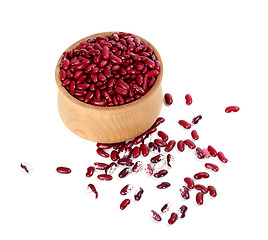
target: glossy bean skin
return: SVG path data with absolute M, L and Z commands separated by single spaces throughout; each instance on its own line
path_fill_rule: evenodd
M 205 186 L 200 184 L 196 184 L 195 187 L 196 190 L 200 191 L 204 194 L 205 194 L 209 191 L 208 190 Z
M 234 112 L 238 112 L 240 108 L 237 106 L 230 106 L 226 108 L 225 111 L 227 113 Z
M 122 210 L 126 210 L 125 209 L 130 203 L 131 202 L 130 199 L 124 199 L 121 203 L 120 205 L 120 209 Z
M 105 170 L 108 165 L 109 164 L 98 162 L 96 162 L 92 165 L 94 165 L 95 169 L 100 170 Z
M 186 145 L 191 149 L 195 149 L 196 147 L 196 146 L 190 139 L 186 139 L 185 141 L 184 139 L 184 144 Z
M 148 146 L 148 147 L 151 152 L 155 152 L 160 153 L 161 149 L 160 151 L 160 147 L 153 142 L 150 142 Z
M 159 189 L 165 189 L 169 187 L 170 187 L 171 184 L 168 182 L 163 182 L 157 185 L 158 190 Z
M 164 213 L 165 213 L 169 211 L 172 205 L 170 202 L 166 202 L 168 203 L 164 204 L 162 208 L 161 207 L 161 212 Z
M 124 178 L 132 171 L 130 169 L 126 167 L 127 168 L 125 168 L 118 174 L 119 178 Z
M 164 141 L 160 139 L 156 139 L 155 138 L 154 143 L 160 147 L 166 147 L 167 145 L 168 144 Z
M 180 125 L 184 128 L 186 129 L 190 129 L 191 128 L 191 124 L 184 120 L 180 120 L 178 121 L 179 125 Z
M 186 103 L 187 105 L 191 105 L 192 103 L 192 96 L 189 94 L 188 93 L 185 97 Z
M 182 205 L 179 209 L 177 215 L 178 213 L 178 218 L 184 218 L 187 210 L 188 209 L 186 205 Z
M 191 189 L 193 189 L 195 185 L 193 180 L 191 178 L 187 177 L 185 178 L 184 179 L 185 183 L 186 183 L 188 188 Z
M 117 161 L 117 162 L 119 165 L 126 166 L 133 166 L 134 165 L 133 161 L 129 158 L 122 158 Z
M 175 223 L 178 217 L 177 213 L 173 212 L 172 214 L 171 212 L 170 218 L 168 220 L 168 224 L 172 225 L 173 224 Z
M 158 135 L 162 140 L 166 142 L 167 140 L 168 142 L 169 137 L 166 133 L 162 131 L 158 131 Z
M 103 156 L 101 157 L 108 158 L 109 156 L 109 154 L 104 151 L 104 150 L 100 148 L 99 147 L 96 151 L 98 155 Z
M 105 174 L 110 175 L 116 170 L 117 166 L 118 165 L 114 162 L 113 162 L 108 165 L 107 166 L 105 169 Z
M 172 95 L 170 93 L 166 93 L 164 96 L 165 101 L 167 105 L 172 105 L 173 101 Z
M 217 165 L 210 163 L 205 163 L 205 167 L 208 169 L 213 170 L 211 171 L 218 172 L 219 171 L 219 167 Z
M 190 198 L 189 189 L 187 187 L 183 186 L 179 189 L 181 195 L 183 199 L 188 200 Z
M 176 141 L 174 140 L 170 140 L 164 150 L 165 152 L 169 152 L 172 151 L 176 144 Z
M 114 161 L 118 160 L 119 159 L 118 154 L 119 153 L 115 150 L 113 150 L 110 155 L 111 160 Z
M 213 147 L 210 145 L 209 144 L 208 148 L 207 148 L 211 155 L 211 156 L 216 157 L 217 156 L 217 152 L 214 147 Z
M 144 144 L 141 144 L 140 147 L 141 152 L 144 157 L 148 156 L 149 152 L 149 151 L 148 147 Z
M 209 151 L 205 148 L 203 148 L 202 151 L 203 153 L 205 158 L 207 158 L 211 157 L 211 155 Z
M 87 168 L 86 177 L 90 177 L 94 174 L 95 168 L 92 166 L 91 166 Z
M 141 135 L 137 137 L 133 140 L 134 145 L 135 144 L 136 145 L 142 142 L 143 138 L 143 136 Z
M 203 159 L 205 157 L 203 152 L 201 148 L 199 147 L 198 147 L 194 150 L 196 150 L 196 155 L 198 159 Z
M 127 195 L 130 191 L 131 193 L 131 191 L 133 188 L 134 187 L 130 184 L 128 184 L 122 188 L 120 192 L 120 195 Z
M 219 160 L 224 163 L 227 163 L 228 161 L 228 159 L 224 156 L 223 152 L 219 151 L 217 155 Z
M 202 192 L 198 192 L 196 195 L 196 203 L 199 205 L 203 205 L 203 193 Z
M 71 169 L 67 167 L 59 167 L 55 170 L 59 173 L 62 174 L 70 174 L 71 173 Z
M 181 152 L 183 152 L 185 149 L 184 145 L 184 141 L 183 140 L 179 140 L 181 141 L 178 141 L 177 145 L 177 149 Z
M 191 133 L 191 135 L 194 140 L 198 140 L 199 138 L 199 136 L 196 130 L 193 130 Z
M 161 178 L 168 174 L 168 171 L 164 169 L 161 170 L 156 172 L 152 175 L 156 178 Z
M 137 146 L 136 145 L 133 149 L 133 158 L 138 158 L 140 155 L 140 148 Z
M 162 161 L 164 159 L 164 155 L 163 154 L 159 154 L 157 155 L 153 157 L 152 157 L 150 161 L 152 162 L 150 163 L 156 163 Z
M 198 172 L 200 173 L 196 173 L 194 176 L 194 179 L 198 179 L 197 180 L 204 178 L 209 178 L 209 174 L 206 172 Z
M 141 188 L 139 188 L 136 192 L 134 196 L 135 201 L 140 201 L 141 198 L 143 193 L 144 193 L 144 190 Z
M 217 195 L 217 194 L 216 190 L 214 186 L 208 186 L 207 188 L 211 197 L 216 197 Z
M 110 181 L 114 178 L 110 175 L 106 174 L 100 174 L 96 177 L 100 180 L 105 181 Z
M 202 117 L 203 116 L 199 115 L 195 117 L 194 117 L 192 121 L 193 124 L 197 124 L 202 118 Z
M 158 117 L 152 126 L 155 127 L 157 127 L 165 121 L 166 120 L 162 117 Z
M 151 209 L 152 217 L 155 221 L 159 222 L 163 219 L 161 217 L 156 211 L 152 210 Z

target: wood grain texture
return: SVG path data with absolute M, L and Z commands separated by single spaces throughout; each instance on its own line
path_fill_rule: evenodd
M 73 97 L 62 85 L 59 76 L 60 67 L 59 66 L 62 56 L 59 59 L 56 67 L 55 76 L 58 89 L 58 110 L 61 118 L 65 125 L 74 133 L 79 136 L 88 140 L 103 143 L 114 143 L 124 141 L 135 137 L 146 131 L 154 122 L 160 113 L 163 101 L 163 96 L 161 83 L 163 74 L 163 65 L 161 57 L 158 52 L 151 43 L 140 37 L 141 41 L 146 41 L 152 47 L 157 58 L 161 63 L 161 69 L 153 88 L 141 98 L 133 102 L 121 106 L 109 107 L 101 107 L 88 104 L 82 102 Z M 105 32 L 103 33 L 95 34 L 84 38 L 71 45 L 66 51 L 74 48 L 82 42 L 91 37 L 94 38 L 98 36 L 106 36 L 111 34 L 114 32 Z

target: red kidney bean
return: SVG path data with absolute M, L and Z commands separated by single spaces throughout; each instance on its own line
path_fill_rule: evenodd
M 207 178 L 209 177 L 209 174 L 206 172 L 198 172 L 200 173 L 196 173 L 194 176 L 194 179 L 198 179 Z
M 102 50 L 102 55 L 103 59 L 104 59 L 108 60 L 110 55 L 110 48 L 109 50 L 108 46 L 104 46 Z
M 98 197 L 98 193 L 94 185 L 93 184 L 89 184 L 88 187 L 87 186 L 90 195 L 95 197 L 96 200 Z
M 62 69 L 60 71 L 60 80 L 63 81 L 66 79 L 66 71 Z
M 32 172 L 32 168 L 29 163 L 21 163 L 20 165 L 22 169 L 24 169 L 26 173 L 31 173 Z
M 186 205 L 182 205 L 179 209 L 177 214 L 178 216 L 178 218 L 184 218 L 185 216 L 185 214 L 187 210 L 188 209 Z
M 109 164 L 105 169 L 105 174 L 110 175 L 116 170 L 117 166 L 117 164 L 113 162 Z
M 196 152 L 195 152 L 198 159 L 203 159 L 204 158 L 204 154 L 201 148 L 199 147 L 197 147 L 196 150 Z
M 71 169 L 67 167 L 59 167 L 55 170 L 59 173 L 64 174 L 70 174 L 71 173 Z
M 150 164 L 146 164 L 142 167 L 144 168 L 142 168 L 146 175 L 151 176 L 153 175 L 153 169 L 151 165 Z
M 141 199 L 142 195 L 144 192 L 145 191 L 141 188 L 139 188 L 136 192 L 134 196 L 135 201 L 139 201 Z
M 100 170 L 105 170 L 108 165 L 109 164 L 98 162 L 96 162 L 92 165 L 94 165 L 95 169 Z
M 109 153 L 106 153 L 103 149 L 99 148 L 96 150 L 96 151 L 98 155 L 103 156 L 101 157 L 108 158 L 109 157 Z
M 219 168 L 217 165 L 210 163 L 206 163 L 205 166 L 206 168 L 211 170 L 215 172 L 218 172 Z
M 141 152 L 144 157 L 148 156 L 149 152 L 149 151 L 148 147 L 144 144 L 141 144 L 140 147 Z
M 154 143 L 155 142 L 150 142 L 148 146 L 149 150 L 152 152 L 158 152 L 159 153 L 161 151 L 159 146 Z
M 199 138 L 199 136 L 196 130 L 193 130 L 191 133 L 191 135 L 194 140 L 198 140 Z
M 167 166 L 171 168 L 174 166 L 175 162 L 174 156 L 170 154 L 168 154 L 167 157 Z
M 218 156 L 217 155 L 217 152 L 214 147 L 213 148 L 210 144 L 207 149 L 208 149 L 209 153 L 214 157 Z
M 168 182 L 163 182 L 159 184 L 156 186 L 158 189 L 165 189 L 169 187 L 170 187 L 171 184 Z
M 176 141 L 174 140 L 170 140 L 164 150 L 166 151 L 164 152 L 168 152 L 172 151 L 176 144 Z
M 214 186 L 208 186 L 208 188 L 207 188 L 211 197 L 216 197 L 217 195 L 217 194 L 216 190 Z
M 87 168 L 86 177 L 91 177 L 93 174 L 95 170 L 96 169 L 92 166 L 91 166 Z
M 151 70 L 153 71 L 149 71 L 145 73 L 145 77 L 149 78 L 158 76 L 159 74 L 160 73 L 156 70 Z M 147 59 L 145 56 L 144 58 L 140 57 L 142 59 L 148 60 Z
M 166 93 L 164 96 L 165 101 L 167 105 L 171 105 L 173 103 L 173 99 L 171 94 L 170 93 Z
M 123 210 L 130 204 L 130 199 L 126 199 L 122 201 L 120 205 L 120 209 Z
M 204 194 L 205 194 L 209 191 L 208 190 L 205 186 L 200 184 L 196 184 L 195 187 L 196 190 L 200 191 Z
M 133 148 L 133 158 L 136 158 L 140 156 L 140 148 L 136 146 Z
M 85 104 L 86 103 L 90 102 L 93 98 L 94 97 L 94 93 L 90 91 L 89 91 L 85 97 L 84 100 Z
M 133 188 L 134 187 L 130 184 L 128 184 L 122 188 L 120 192 L 121 195 L 127 195 Z
M 190 198 L 189 189 L 187 187 L 183 186 L 179 189 L 181 195 L 183 199 L 188 200 Z
M 158 117 L 152 126 L 153 127 L 157 127 L 166 120 L 162 117 Z
M 94 105 L 99 106 L 105 106 L 107 104 L 107 100 L 105 99 L 97 100 L 99 99 L 93 99 L 92 101 L 91 99 L 91 103 Z
M 228 161 L 229 160 L 225 157 L 223 153 L 219 151 L 217 155 L 220 161 L 224 163 L 227 163 Z
M 98 143 L 95 145 L 99 148 L 104 149 L 110 149 L 112 146 L 112 144 L 111 144 Z
M 162 220 L 161 216 L 156 212 L 157 211 L 151 210 L 152 216 L 152 218 L 156 221 L 160 222 Z
M 190 94 L 187 94 L 185 97 L 186 103 L 187 105 L 191 105 L 192 103 L 192 98 Z
M 165 176 L 166 174 L 167 176 L 168 171 L 164 169 L 163 169 L 159 171 L 154 173 L 153 176 L 156 178 L 160 178 Z
M 196 146 L 191 140 L 187 139 L 185 140 L 184 141 L 185 146 L 186 145 L 191 149 L 195 149 L 196 147 Z
M 185 148 L 184 147 L 184 141 L 180 140 L 179 142 L 178 140 L 177 147 L 180 152 L 183 152 Z
M 90 87 L 90 84 L 88 83 L 81 83 L 83 84 L 78 84 L 76 87 L 76 89 L 80 90 L 84 90 Z M 86 96 L 87 92 L 87 90 L 85 93 Z
M 195 185 L 193 180 L 191 178 L 187 177 L 185 178 L 184 179 L 185 183 L 186 183 L 188 188 L 191 189 L 193 189 Z
M 142 170 L 143 166 L 142 162 L 140 161 L 136 161 L 136 162 L 132 168 L 132 172 L 137 173 L 141 170 Z
M 167 146 L 167 143 L 164 141 L 160 139 L 156 139 L 155 138 L 154 143 L 160 147 L 164 147 Z
M 157 128 L 152 127 L 148 129 L 145 133 L 146 134 L 151 134 L 155 132 L 156 132 Z
M 155 63 L 155 70 L 160 71 L 161 65 L 160 61 L 158 60 L 156 60 Z
M 203 116 L 199 115 L 195 117 L 194 117 L 192 121 L 193 124 L 197 124 L 202 118 L 202 117 Z
M 118 178 L 123 178 L 127 176 L 131 171 L 130 169 L 126 167 L 127 168 L 125 168 L 120 172 L 118 176 L 120 177 Z
M 65 70 L 69 69 L 70 64 L 70 60 L 69 59 L 65 59 L 63 62 L 63 69 Z
M 130 142 L 126 143 L 124 147 L 127 149 L 133 146 L 134 142 L 133 144 L 133 141 L 128 141 Z
M 117 162 L 119 165 L 128 166 L 133 166 L 134 165 L 133 161 L 129 158 L 122 158 L 117 161 Z
M 184 120 L 179 120 L 178 123 L 183 127 L 186 129 L 190 129 L 191 128 L 191 124 Z
M 118 154 L 116 150 L 113 150 L 110 155 L 111 160 L 114 161 L 118 160 L 119 159 Z
M 73 92 L 75 88 L 75 84 L 76 84 L 74 80 L 72 82 L 71 80 L 70 87 L 69 91 L 72 96 L 73 94 Z
M 168 212 L 170 209 L 172 205 L 172 204 L 168 202 L 165 204 L 164 205 L 161 209 L 161 212 L 164 213 Z
M 171 215 L 168 221 L 168 225 L 169 224 L 171 225 L 175 223 L 178 217 L 178 215 L 174 212 L 172 213 L 171 214 Z
M 202 192 L 198 192 L 196 195 L 196 201 L 198 205 L 202 205 L 203 203 L 203 193 Z
M 153 157 L 152 157 L 150 161 L 153 163 L 156 163 L 161 161 L 164 160 L 164 155 L 163 154 L 159 154 L 157 155 Z
M 136 145 L 142 142 L 143 138 L 143 136 L 141 135 L 137 137 L 133 140 L 134 145 L 135 144 Z
M 134 85 L 132 86 L 134 90 L 135 90 L 141 94 L 144 95 L 146 93 L 144 89 L 136 84 L 132 84 Z
M 111 181 L 113 178 L 111 175 L 105 174 L 100 174 L 96 177 L 100 180 Z
M 209 152 L 206 148 L 203 148 L 202 150 L 205 157 L 205 158 L 209 158 L 211 156 Z
M 162 131 L 158 131 L 158 135 L 162 140 L 166 142 L 167 140 L 168 142 L 169 137 L 166 133 Z
M 240 108 L 237 106 L 230 106 L 226 108 L 225 111 L 226 113 L 235 112 L 239 111 Z

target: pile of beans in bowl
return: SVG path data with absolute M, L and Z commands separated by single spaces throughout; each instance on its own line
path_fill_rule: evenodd
M 105 106 L 109 107 L 127 104 L 140 98 L 146 94 L 152 87 L 155 83 L 160 72 L 161 64 L 157 58 L 152 47 L 138 37 L 132 34 L 123 32 L 115 33 L 105 37 L 99 36 L 95 38 L 90 38 L 82 42 L 73 49 L 63 53 L 60 64 L 60 79 L 62 84 L 71 95 L 83 102 L 98 106 Z

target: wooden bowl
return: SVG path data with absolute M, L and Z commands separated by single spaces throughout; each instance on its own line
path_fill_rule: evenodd
M 163 73 L 163 64 L 160 55 L 154 46 L 143 38 L 139 37 L 142 41 L 146 41 L 153 49 L 157 59 L 161 62 L 161 67 L 160 72 L 154 85 L 144 96 L 139 99 L 127 104 L 119 106 L 107 107 L 96 106 L 82 102 L 71 95 L 62 85 L 59 75 L 60 69 L 59 65 L 61 61 L 62 55 L 59 59 L 56 67 L 55 76 L 58 89 L 58 110 L 61 118 L 65 125 L 74 133 L 79 136 L 88 140 L 103 143 L 115 143 L 131 139 L 145 132 L 154 122 L 157 118 L 161 110 L 163 99 L 162 88 L 161 84 Z M 105 36 L 110 35 L 114 32 L 103 32 L 86 37 L 78 41 L 65 50 L 66 51 L 73 49 L 83 41 L 85 41 L 89 38 L 94 38 L 98 36 Z

